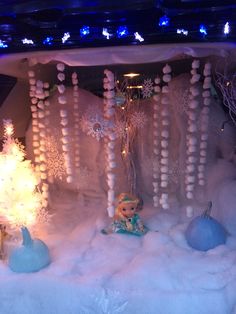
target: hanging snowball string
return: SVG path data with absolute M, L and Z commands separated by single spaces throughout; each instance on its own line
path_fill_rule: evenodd
M 198 160 L 198 154 L 197 156 L 198 148 L 198 138 L 197 136 L 198 132 L 197 123 L 198 114 L 199 102 L 198 98 L 200 94 L 200 90 L 198 84 L 201 75 L 197 73 L 197 70 L 200 66 L 200 61 L 195 59 L 192 63 L 191 77 L 190 82 L 191 83 L 189 101 L 189 107 L 187 111 L 188 120 L 187 123 L 186 146 L 186 150 L 187 154 L 186 163 L 185 188 L 186 198 L 191 201 L 194 197 L 194 191 L 196 183 L 196 168 Z M 193 214 L 193 210 L 192 206 L 187 206 L 186 211 L 186 215 L 190 218 Z
M 36 96 L 36 88 L 37 90 L 35 73 L 33 70 L 29 70 L 28 73 L 29 80 L 30 90 L 29 94 L 31 99 L 31 104 L 32 124 L 32 143 L 34 155 L 35 168 L 37 172 L 40 172 L 39 166 L 40 162 L 40 151 L 39 146 L 40 148 L 39 137 L 39 126 L 38 111 L 38 107 L 37 105 L 39 100 Z
M 115 183 L 115 177 L 114 168 L 116 168 L 115 155 L 115 141 L 116 137 L 113 126 L 114 126 L 114 119 L 115 111 L 114 107 L 115 103 L 115 98 L 114 100 L 115 94 L 114 89 L 115 85 L 114 78 L 114 74 L 108 70 L 104 71 L 105 76 L 103 80 L 104 94 L 104 116 L 110 123 L 110 127 L 108 131 L 107 138 L 105 138 L 105 144 L 107 167 L 107 182 L 108 186 L 107 205 L 107 209 L 109 217 L 113 217 L 115 210 L 115 189 L 114 191 Z
M 159 166 L 160 152 L 160 135 L 159 137 L 160 131 L 159 133 L 160 127 L 159 125 L 160 121 L 160 94 L 161 90 L 160 83 L 160 79 L 157 75 L 154 82 L 155 82 L 153 100 L 153 203 L 154 207 L 158 207 L 159 203 L 159 170 L 160 164 Z
M 45 82 L 37 81 L 36 85 L 38 89 L 38 94 L 42 95 L 41 100 L 39 100 L 37 105 L 38 109 L 39 131 L 39 138 L 40 148 L 39 146 L 40 153 L 39 157 L 40 161 L 39 169 L 40 171 L 41 183 L 42 187 L 43 205 L 46 208 L 48 204 L 48 191 L 49 191 L 48 178 L 47 155 L 47 139 L 49 135 L 49 116 L 50 112 L 48 106 L 49 108 L 49 100 L 47 99 L 49 95 L 49 83 Z
M 211 65 L 210 63 L 206 63 L 204 67 L 204 79 L 202 96 L 203 98 L 203 107 L 201 111 L 200 118 L 200 155 L 198 169 L 198 183 L 201 187 L 205 185 L 205 170 L 207 158 L 208 135 L 208 128 L 209 116 L 210 108 L 209 108 L 211 101 Z
M 161 178 L 160 182 L 161 192 L 160 199 L 160 203 L 163 209 L 169 209 L 169 196 L 168 192 L 169 176 L 169 141 L 170 127 L 169 109 L 170 105 L 169 92 L 169 83 L 171 80 L 171 68 L 168 64 L 163 67 L 163 76 L 162 78 L 164 83 L 167 83 L 162 87 L 161 94 L 162 92 L 161 103 L 161 109 L 160 113 L 161 117 L 161 139 L 160 162 L 160 166 L 161 164 L 160 170 Z
M 74 161 L 75 166 L 76 174 L 78 174 L 80 166 L 80 159 L 79 140 L 79 124 L 80 120 L 79 115 L 79 108 L 78 104 L 79 100 L 78 98 L 79 94 L 78 89 L 78 80 L 77 73 L 75 72 L 73 73 L 72 74 L 73 94 L 73 106 L 74 126 L 74 155 L 75 153 L 74 157 L 75 163 Z
M 64 75 L 65 65 L 61 63 L 57 63 L 57 68 L 58 72 L 57 77 L 60 83 L 59 83 L 57 87 L 59 93 L 58 102 L 63 109 L 60 109 L 60 120 L 62 135 L 61 137 L 62 147 L 65 163 L 66 172 L 67 176 L 66 181 L 67 179 L 67 183 L 71 183 L 73 181 L 72 174 L 72 168 L 71 159 L 69 151 L 69 144 L 70 140 L 68 124 L 69 124 L 68 115 L 67 109 L 64 109 L 64 105 L 68 103 L 64 94 L 65 92 L 65 87 L 63 83 L 65 79 L 65 73 Z

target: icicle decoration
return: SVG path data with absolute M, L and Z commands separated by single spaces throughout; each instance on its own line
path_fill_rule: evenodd
M 108 135 L 105 141 L 106 148 L 107 171 L 107 175 L 108 193 L 107 198 L 108 204 L 107 209 L 109 217 L 113 217 L 115 212 L 115 189 L 114 191 L 115 183 L 115 177 L 114 168 L 116 168 L 115 153 L 115 143 L 116 135 L 112 127 L 108 131 Z M 114 107 L 115 103 L 115 98 L 114 100 L 115 94 L 114 89 L 115 85 L 114 78 L 114 74 L 108 70 L 104 71 L 105 76 L 103 80 L 104 94 L 104 115 L 105 119 L 112 124 L 114 124 L 114 117 L 115 111 Z
M 158 133 L 159 127 L 160 107 L 160 94 L 161 90 L 160 83 L 161 79 L 157 76 L 155 79 L 154 83 L 155 83 L 154 89 L 153 104 L 153 203 L 154 207 L 158 207 L 159 203 L 159 166 L 160 150 L 159 131 Z
M 79 113 L 78 108 L 79 110 L 78 102 L 79 102 L 78 98 L 79 94 L 78 89 L 78 80 L 77 73 L 75 72 L 73 73 L 72 74 L 73 94 L 73 106 L 74 126 L 74 154 L 75 152 L 74 158 L 74 162 L 76 171 L 77 173 L 80 167 L 80 160 L 79 141 L 79 123 L 80 125 L 79 117 Z
M 160 111 L 162 125 L 161 130 L 161 138 L 160 161 L 160 186 L 161 190 L 160 199 L 160 204 L 163 209 L 169 209 L 169 197 L 168 193 L 169 175 L 169 139 L 170 129 L 169 124 L 170 126 L 169 109 L 170 105 L 169 92 L 169 83 L 171 80 L 171 68 L 167 63 L 163 69 L 163 77 L 162 77 L 164 84 L 161 90 L 162 95 L 161 100 L 161 113 Z
M 198 160 L 198 155 L 197 157 L 198 149 L 198 137 L 197 139 L 198 129 L 197 125 L 199 102 L 198 97 L 200 93 L 199 86 L 198 88 L 198 83 L 200 79 L 200 74 L 197 73 L 197 69 L 199 68 L 200 64 L 199 60 L 194 60 L 192 63 L 192 68 L 191 73 L 192 75 L 190 80 L 191 86 L 190 85 L 189 107 L 187 111 L 187 115 L 188 119 L 187 123 L 186 146 L 187 151 L 186 162 L 185 187 L 186 198 L 191 201 L 194 197 L 194 191 L 196 183 L 196 168 Z M 193 214 L 193 210 L 189 205 L 186 209 L 186 214 L 189 218 Z
M 68 113 L 66 109 L 62 106 L 67 104 L 67 101 L 65 95 L 64 96 L 65 91 L 65 87 L 63 83 L 65 79 L 65 73 L 64 75 L 65 66 L 63 63 L 59 63 L 58 62 L 57 67 L 58 72 L 57 77 L 60 83 L 57 86 L 59 94 L 58 98 L 58 102 L 63 109 L 60 109 L 60 120 L 62 136 L 61 135 L 62 149 L 64 158 L 67 177 L 66 176 L 67 183 L 71 183 L 73 180 L 72 174 L 72 170 L 71 157 L 69 151 L 69 146 L 70 140 L 68 124 L 69 124 L 68 115 Z
M 207 156 L 208 136 L 208 128 L 209 116 L 210 108 L 209 108 L 211 100 L 210 101 L 211 93 L 211 65 L 210 63 L 206 63 L 204 67 L 204 79 L 202 96 L 203 98 L 203 107 L 201 111 L 200 122 L 200 155 L 198 169 L 198 183 L 201 187 L 205 185 L 205 169 Z

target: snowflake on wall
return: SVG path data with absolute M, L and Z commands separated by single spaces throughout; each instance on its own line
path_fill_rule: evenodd
M 103 118 L 101 110 L 100 110 L 96 108 L 92 108 L 92 106 L 90 106 L 82 117 L 81 120 L 81 125 L 82 131 L 88 135 L 90 135 L 95 138 L 98 141 L 105 136 L 108 130 L 109 126 L 109 122 Z
M 147 118 L 146 114 L 145 113 L 141 111 L 137 111 L 132 114 L 130 118 L 130 123 L 131 121 L 132 126 L 138 129 L 139 129 L 143 128 L 146 124 L 148 119 Z
M 142 92 L 143 98 L 150 98 L 152 96 L 153 90 L 153 83 L 151 79 L 145 79 L 143 83 Z
M 59 178 L 61 181 L 66 174 L 64 155 L 60 153 L 58 148 L 58 144 L 54 136 L 48 136 L 46 139 L 46 144 L 47 158 L 46 163 L 47 165 L 48 175 L 55 178 Z
M 116 135 L 116 137 L 121 138 L 123 138 L 126 134 L 126 129 L 125 131 L 126 123 L 125 121 L 117 120 L 115 123 L 114 127 L 113 129 Z

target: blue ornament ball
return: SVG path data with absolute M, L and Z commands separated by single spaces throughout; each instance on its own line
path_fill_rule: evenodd
M 9 265 L 12 271 L 20 273 L 26 273 L 35 272 L 40 270 L 50 264 L 50 257 L 48 248 L 44 242 L 38 239 L 32 239 L 29 232 L 27 228 L 22 228 L 23 244 L 21 247 L 14 249 L 9 258 Z
M 223 226 L 215 219 L 210 216 L 208 212 L 212 206 L 210 202 L 210 207 L 204 214 L 193 219 L 188 226 L 186 230 L 185 235 L 187 242 L 191 247 L 197 250 L 204 251 L 217 247 L 218 245 L 225 244 L 227 237 L 227 232 Z

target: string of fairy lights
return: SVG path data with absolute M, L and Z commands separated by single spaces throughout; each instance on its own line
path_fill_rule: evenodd
M 169 16 L 165 15 L 157 20 L 155 27 L 155 29 L 145 30 L 141 26 L 137 27 L 139 30 L 135 29 L 136 26 L 128 24 L 126 25 L 97 27 L 97 26 L 84 25 L 77 29 L 70 31 L 48 30 L 48 34 L 41 35 L 37 37 L 31 36 L 26 36 L 17 34 L 9 40 L 9 36 L 4 36 L 4 34 L 0 34 L 0 49 L 7 51 L 16 50 L 33 49 L 67 48 L 84 45 L 94 46 L 110 44 L 136 44 L 151 43 L 151 41 L 166 42 L 180 42 L 188 40 L 191 41 L 223 41 L 232 40 L 234 37 L 234 22 L 229 20 L 222 21 L 213 28 L 211 24 L 203 23 L 192 23 L 188 25 L 173 22 Z

